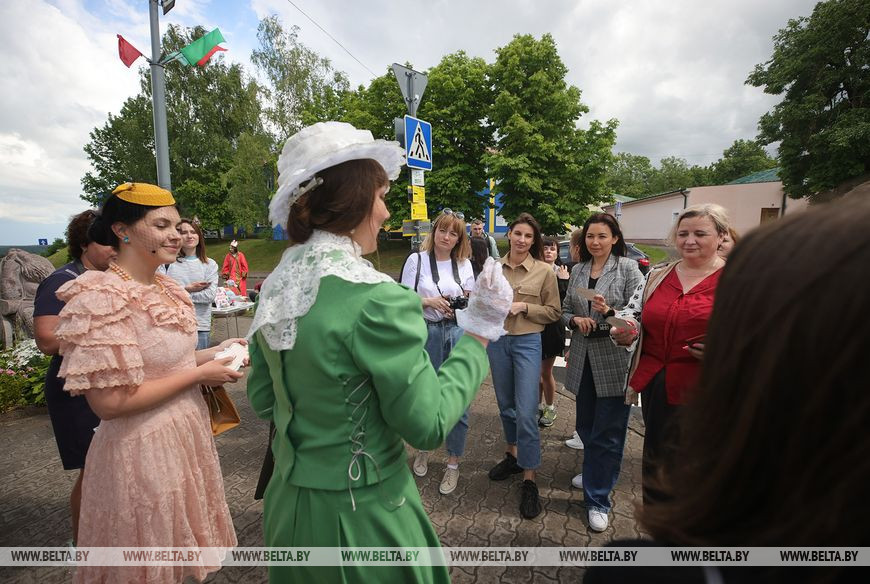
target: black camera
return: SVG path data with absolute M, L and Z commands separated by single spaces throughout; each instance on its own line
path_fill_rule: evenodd
M 447 299 L 449 304 L 450 309 L 454 311 L 466 309 L 468 305 L 468 299 L 465 295 L 450 297 Z

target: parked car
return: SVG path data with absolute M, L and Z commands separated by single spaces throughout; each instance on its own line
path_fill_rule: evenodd
M 648 256 L 636 246 L 632 243 L 626 242 L 626 257 L 633 259 L 638 262 L 639 269 L 644 276 L 650 271 L 650 261 Z M 569 266 L 573 265 L 570 255 L 570 241 L 561 241 L 559 244 L 559 257 L 562 263 Z

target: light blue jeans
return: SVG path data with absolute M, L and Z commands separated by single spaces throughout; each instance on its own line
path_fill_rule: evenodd
M 197 331 L 197 343 L 196 350 L 200 350 L 209 348 L 210 344 L 210 331 Z
M 437 322 L 427 321 L 428 337 L 425 345 L 425 349 L 435 370 L 439 369 L 463 334 L 463 330 L 452 320 L 444 320 Z M 447 436 L 445 443 L 448 455 L 461 457 L 464 451 L 468 427 L 468 410 L 466 410 L 460 419 Z
M 524 470 L 533 470 L 539 467 L 541 462 L 541 449 L 538 422 L 538 399 L 541 364 L 541 334 L 537 332 L 521 335 L 507 335 L 494 342 L 489 343 L 487 350 L 495 392 L 506 441 L 509 445 L 517 445 L 517 462 Z

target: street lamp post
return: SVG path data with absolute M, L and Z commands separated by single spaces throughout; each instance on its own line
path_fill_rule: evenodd
M 169 163 L 169 153 L 165 93 L 164 65 L 160 63 L 161 57 L 161 48 L 158 15 L 158 4 L 161 0 L 149 0 L 150 26 L 152 55 L 151 62 L 151 70 L 153 117 L 158 185 L 163 188 L 171 191 L 171 181 Z M 164 0 L 164 14 L 174 6 L 174 0 L 167 6 Z

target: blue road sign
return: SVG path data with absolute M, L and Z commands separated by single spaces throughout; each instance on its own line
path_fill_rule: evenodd
M 38 239 L 38 245 L 44 246 L 43 245 L 47 246 L 48 244 L 48 240 L 46 239 Z
M 432 135 L 431 124 L 408 115 L 404 115 L 405 139 L 405 147 L 408 167 L 424 170 L 432 170 Z

